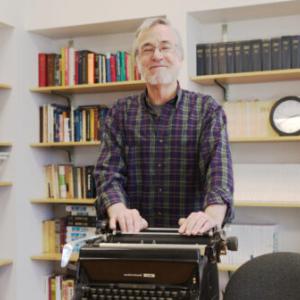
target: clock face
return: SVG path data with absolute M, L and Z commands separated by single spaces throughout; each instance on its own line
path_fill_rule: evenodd
M 281 134 L 290 135 L 296 134 L 300 134 L 300 99 L 296 97 L 291 97 L 289 100 L 287 96 L 286 98 L 276 103 L 272 112 L 271 118 L 271 122 L 275 130 Z

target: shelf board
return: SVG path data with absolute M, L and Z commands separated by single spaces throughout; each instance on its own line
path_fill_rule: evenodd
M 32 261 L 33 260 L 42 261 L 60 261 L 61 259 L 61 253 L 43 253 L 43 254 L 31 256 Z M 70 261 L 72 262 L 76 262 L 78 259 L 79 255 L 77 254 L 72 254 Z
M 192 77 L 191 80 L 197 83 L 204 85 L 214 85 L 216 80 L 223 84 L 234 84 L 253 83 L 270 82 L 277 81 L 296 80 L 300 80 L 300 68 L 296 69 L 276 70 L 269 71 L 251 72 L 220 74 L 208 75 L 198 76 Z
M 233 272 L 237 270 L 240 266 L 239 264 L 227 264 L 219 263 L 218 266 L 218 270 L 222 272 Z
M 32 147 L 37 148 L 41 148 L 58 147 L 69 147 L 86 146 L 96 146 L 100 145 L 100 141 L 94 141 L 90 142 L 59 142 L 41 143 L 34 143 L 30 145 Z
M 85 36 L 102 35 L 120 33 L 124 33 L 135 32 L 136 30 L 144 20 L 144 18 L 138 18 L 134 19 L 131 19 L 115 21 L 111 21 L 95 23 L 78 25 L 70 26 L 59 27 L 41 28 L 28 28 L 27 30 L 33 33 L 39 34 L 47 37 L 56 39 L 66 38 L 68 39 L 76 37 Z
M 300 13 L 300 6 L 298 1 L 277 1 L 280 3 L 274 3 L 274 1 L 268 1 L 271 3 L 243 5 L 241 0 L 241 4 L 233 7 L 231 6 L 224 8 L 211 8 L 199 10 L 197 5 L 193 10 L 193 7 L 190 8 L 190 14 L 199 20 L 200 24 L 211 23 L 225 23 L 237 21 L 241 21 L 257 19 L 261 19 L 296 15 Z
M 0 181 L 0 187 L 5 187 L 12 186 L 12 182 L 4 182 Z
M 35 199 L 31 200 L 31 203 L 34 204 L 88 204 L 93 205 L 95 202 L 96 198 L 91 198 L 93 199 L 87 198 L 67 198 L 69 199 L 61 198 L 41 198 L 39 199 Z
M 8 265 L 10 265 L 14 262 L 12 260 L 8 259 L 0 259 L 0 267 L 7 266 Z
M 234 202 L 234 206 L 237 207 L 272 207 L 277 208 L 275 207 L 282 208 L 300 208 L 300 200 L 298 201 L 262 201 L 242 200 L 237 200 L 235 201 Z
M 264 137 L 237 137 L 229 138 L 229 141 L 232 143 L 244 143 L 263 142 L 299 142 L 300 140 L 300 136 L 268 136 Z
M 0 147 L 12 147 L 12 143 L 8 142 L 0 142 Z
M 0 89 L 11 89 L 11 86 L 8 84 L 0 83 Z
M 105 83 L 89 84 L 84 84 L 73 86 L 59 86 L 43 87 L 31 88 L 31 92 L 47 94 L 56 93 L 72 94 L 89 93 L 99 93 L 127 91 L 140 90 L 145 88 L 145 82 L 141 80 L 136 81 L 125 81 Z

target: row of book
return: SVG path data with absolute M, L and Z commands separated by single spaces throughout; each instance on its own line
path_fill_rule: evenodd
M 120 81 L 138 80 L 141 78 L 133 59 L 132 54 L 125 51 L 118 51 L 115 53 L 105 53 L 107 54 L 98 53 L 88 50 L 77 50 L 72 47 L 65 47 L 61 49 L 59 54 L 55 53 L 38 53 L 38 81 L 40 87 L 51 86 L 70 86 L 82 84 L 87 84 L 102 83 Z
M 251 259 L 257 256 L 278 251 L 278 226 L 273 224 L 231 224 L 225 226 L 226 236 L 236 236 L 238 239 L 238 251 L 228 251 L 226 255 L 222 257 L 221 262 L 227 264 L 242 264 Z
M 62 275 L 57 275 L 54 274 L 50 275 L 46 275 L 44 278 L 44 294 L 43 299 L 46 300 L 72 300 L 74 296 L 75 292 L 75 280 L 72 278 L 65 277 Z
M 42 225 L 43 241 L 42 246 L 43 253 L 61 253 L 63 247 L 66 243 L 80 239 L 86 237 L 95 235 L 96 221 L 96 212 L 94 207 L 90 206 L 83 205 L 77 206 L 81 208 L 75 208 L 75 205 L 70 205 L 66 210 L 68 213 L 68 215 L 64 217 L 46 220 L 43 221 Z M 76 244 L 73 251 L 78 252 L 80 248 L 85 242 Z
M 300 35 L 295 35 L 291 36 L 285 36 L 269 39 L 261 39 L 238 41 L 214 43 L 204 43 L 196 45 L 196 53 L 197 75 L 205 75 L 231 73 L 272 70 L 281 69 L 300 68 Z
M 270 112 L 273 104 L 275 104 L 273 100 L 266 101 L 256 100 L 238 100 L 236 101 L 228 101 L 224 102 L 223 106 L 225 113 L 227 117 L 227 126 L 229 137 L 230 138 L 261 137 L 268 137 L 277 135 L 271 126 L 269 119 Z
M 47 192 L 48 198 L 96 198 L 96 188 L 94 176 L 94 165 L 82 166 L 74 166 L 71 164 L 49 164 L 44 167 Z
M 39 107 L 39 115 L 40 129 L 39 136 L 40 142 L 73 142 L 100 141 L 101 129 L 108 111 L 108 107 L 101 105 L 93 105 L 79 106 L 76 108 L 73 106 L 69 106 L 57 104 L 46 104 Z

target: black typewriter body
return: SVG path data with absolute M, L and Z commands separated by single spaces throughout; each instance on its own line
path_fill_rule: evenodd
M 219 300 L 218 279 L 216 261 L 209 257 L 210 251 L 206 251 L 212 238 L 207 236 L 195 237 L 180 236 L 174 232 L 161 232 L 149 230 L 145 233 L 137 234 L 120 234 L 110 235 L 101 240 L 95 240 L 87 244 L 80 249 L 77 275 L 76 300 L 99 299 L 122 300 L 169 300 L 173 299 L 192 300 Z

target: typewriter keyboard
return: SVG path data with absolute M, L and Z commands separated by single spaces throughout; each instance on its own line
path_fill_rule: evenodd
M 111 287 L 93 287 L 81 286 L 81 295 L 80 300 L 143 300 L 170 300 L 177 299 L 184 300 L 191 299 L 189 291 L 187 288 L 165 288 L 161 287 L 157 288 L 139 288 L 141 287 L 127 288 L 129 287 L 124 288 L 109 286 Z

